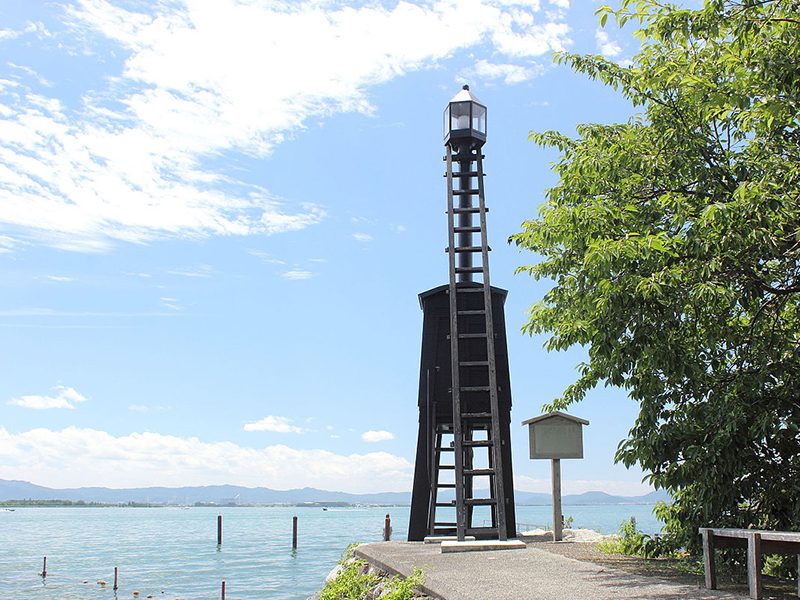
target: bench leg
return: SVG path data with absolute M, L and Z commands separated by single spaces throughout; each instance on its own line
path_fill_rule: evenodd
M 761 545 L 761 537 L 759 533 L 748 534 L 748 554 L 747 558 L 750 599 L 759 600 L 762 598 L 762 585 L 761 572 L 762 568 Z
M 705 587 L 708 589 L 717 589 L 717 585 L 715 565 L 715 556 L 714 536 L 712 531 L 705 529 L 702 533 L 702 537 L 704 561 Z M 797 556 L 800 564 L 800 555 Z

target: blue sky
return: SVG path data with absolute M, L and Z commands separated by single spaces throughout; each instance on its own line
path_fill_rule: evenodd
M 410 491 L 416 440 L 421 315 L 416 294 L 447 282 L 445 198 L 441 112 L 464 82 L 489 107 L 485 167 L 493 284 L 510 290 L 506 310 L 512 373 L 514 470 L 518 490 L 549 491 L 549 463 L 527 458 L 527 433 L 521 425 L 571 382 L 582 351 L 547 355 L 540 339 L 520 334 L 526 310 L 548 286 L 512 271 L 537 259 L 505 243 L 543 201 L 543 191 L 555 181 L 549 166 L 556 156 L 527 142 L 528 131 L 555 129 L 571 134 L 578 122 L 623 122 L 633 110 L 618 94 L 552 63 L 552 52 L 564 49 L 628 60 L 636 51 L 631 29 L 598 28 L 594 12 L 601 3 L 588 0 L 273 1 L 269 0 L 82 0 L 50 2 L 16 0 L 0 4 L 0 381 L 0 479 L 22 479 L 50 487 L 238 484 L 283 489 L 308 486 L 353 492 Z M 598 490 L 631 495 L 648 492 L 640 472 L 612 464 L 615 447 L 633 423 L 637 406 L 620 390 L 603 387 L 570 411 L 591 421 L 585 432 L 586 459 L 563 462 L 564 493 Z

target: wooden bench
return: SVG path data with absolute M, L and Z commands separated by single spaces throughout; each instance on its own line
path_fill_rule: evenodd
M 709 589 L 717 589 L 717 584 L 714 554 L 715 548 L 747 548 L 747 564 L 750 598 L 758 600 L 762 599 L 762 582 L 761 578 L 762 562 L 762 554 L 798 554 L 798 565 L 800 569 L 800 532 L 783 532 L 749 529 L 707 528 L 700 528 L 699 531 L 702 536 L 704 558 L 705 586 Z M 800 579 L 797 587 L 800 594 Z

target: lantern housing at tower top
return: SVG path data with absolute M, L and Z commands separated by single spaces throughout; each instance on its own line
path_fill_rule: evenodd
M 486 140 L 487 109 L 474 94 L 469 91 L 469 86 L 464 85 L 462 90 L 452 98 L 445 110 L 443 122 L 444 128 L 444 141 L 447 145 L 452 139 L 456 144 L 462 138 L 469 138 L 480 147 Z

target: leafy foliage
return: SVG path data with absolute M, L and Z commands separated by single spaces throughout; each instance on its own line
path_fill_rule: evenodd
M 381 596 L 381 600 L 408 600 L 420 596 L 418 589 L 424 582 L 424 577 L 421 570 L 415 569 L 411 576 L 405 578 L 398 576 L 393 577 L 388 583 L 386 588 Z
M 654 486 L 669 490 L 675 501 L 657 510 L 682 547 L 698 550 L 697 526 L 746 527 L 796 530 L 800 513 L 800 202 L 800 0 L 707 0 L 701 10 L 686 10 L 655 0 L 622 0 L 621 9 L 600 8 L 601 23 L 613 16 L 620 25 L 634 20 L 642 48 L 629 67 L 599 57 L 559 54 L 555 60 L 617 89 L 643 112 L 623 125 L 579 125 L 577 140 L 555 132 L 531 133 L 530 140 L 561 151 L 554 168 L 560 182 L 550 189 L 537 217 L 509 240 L 540 255 L 539 263 L 517 270 L 554 281 L 554 287 L 531 308 L 525 332 L 548 333 L 547 350 L 562 350 L 577 345 L 588 348 L 588 361 L 579 366 L 580 377 L 551 406 L 564 409 L 600 383 L 622 387 L 641 405 L 637 422 L 618 448 L 617 459 L 628 466 L 639 463 Z
M 377 572 L 367 569 L 367 561 L 355 559 L 352 552 L 358 543 L 348 545 L 339 562 L 342 567 L 337 576 L 324 587 L 317 596 L 317 600 L 363 600 L 371 590 L 381 582 L 381 577 Z M 424 582 L 424 577 L 420 569 L 415 569 L 412 575 L 407 578 L 396 576 L 386 579 L 380 597 L 384 600 L 408 600 L 420 596 L 418 589 Z
M 659 536 L 653 537 L 643 533 L 637 528 L 635 519 L 631 518 L 630 520 L 623 521 L 616 536 L 599 542 L 598 548 L 603 552 L 643 556 L 649 558 L 657 558 L 664 555 L 676 555 L 676 549 L 670 538 L 663 538 Z

